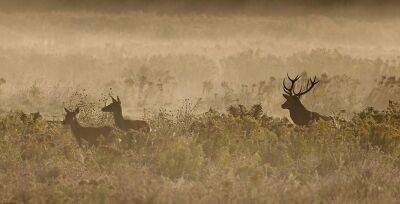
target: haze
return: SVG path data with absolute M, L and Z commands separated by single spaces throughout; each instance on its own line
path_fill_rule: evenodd
M 62 117 L 62 107 L 73 93 L 84 92 L 95 101 L 104 100 L 109 93 L 119 95 L 128 107 L 128 115 L 141 116 L 144 109 L 153 110 L 176 107 L 186 99 L 199 104 L 199 111 L 213 107 L 224 110 L 227 105 L 234 103 L 252 104 L 262 103 L 270 115 L 286 115 L 279 107 L 282 102 L 280 83 L 286 73 L 299 74 L 306 72 L 310 75 L 344 76 L 349 77 L 347 81 L 354 80 L 355 85 L 340 88 L 341 94 L 355 96 L 355 101 L 337 105 L 314 105 L 333 100 L 325 91 L 337 91 L 338 84 L 330 83 L 329 87 L 306 98 L 306 104 L 324 113 L 332 113 L 343 109 L 349 112 L 358 111 L 368 106 L 385 107 L 388 99 L 396 99 L 389 89 L 379 88 L 379 95 L 370 100 L 371 95 L 378 87 L 377 82 L 384 76 L 393 76 L 399 73 L 398 58 L 400 39 L 400 20 L 392 11 L 395 3 L 388 1 L 283 1 L 279 3 L 268 1 L 217 1 L 213 3 L 192 1 L 118 1 L 112 3 L 105 1 L 57 1 L 45 0 L 33 1 L 1 1 L 0 26 L 1 77 L 7 82 L 0 86 L 3 110 L 14 108 L 26 111 L 40 111 L 55 117 Z M 260 96 L 260 90 L 269 87 L 271 91 Z

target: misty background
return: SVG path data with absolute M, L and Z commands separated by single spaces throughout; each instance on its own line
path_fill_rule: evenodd
M 162 108 L 176 108 L 189 101 L 198 112 L 213 108 L 223 111 L 230 105 L 239 103 L 249 105 L 260 103 L 264 106 L 265 112 L 270 115 L 287 116 L 280 106 L 283 101 L 281 83 L 286 74 L 302 74 L 304 79 L 316 75 L 321 81 L 314 91 L 303 99 L 307 107 L 325 114 L 334 114 L 345 111 L 349 115 L 370 106 L 385 108 L 389 100 L 397 100 L 400 82 L 397 77 L 399 69 L 400 22 L 395 11 L 398 7 L 396 1 L 312 1 L 238 1 L 157 1 L 53 0 L 28 1 L 19 0 L 15 1 L 0 1 L 0 79 L 0 93 L 1 109 L 5 111 L 15 109 L 29 112 L 40 111 L 47 117 L 62 118 L 63 106 L 75 106 L 77 97 L 82 97 L 100 107 L 107 103 L 109 94 L 119 95 L 123 102 L 126 114 L 133 118 L 141 118 Z

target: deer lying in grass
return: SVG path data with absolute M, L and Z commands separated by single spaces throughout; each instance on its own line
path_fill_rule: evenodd
M 290 113 L 291 118 L 296 125 L 307 125 L 315 121 L 321 120 L 329 121 L 333 118 L 326 116 L 322 115 L 318 113 L 307 110 L 301 102 L 300 99 L 301 96 L 309 92 L 318 82 L 315 76 L 314 79 L 309 79 L 306 87 L 304 91 L 302 86 L 297 94 L 294 90 L 295 84 L 301 77 L 297 76 L 293 79 L 287 76 L 291 83 L 289 88 L 286 87 L 285 78 L 283 81 L 283 91 L 286 93 L 282 95 L 285 97 L 286 101 L 282 106 L 283 109 L 288 109 Z
M 111 96 L 110 96 L 112 100 L 112 103 L 106 106 L 101 109 L 103 112 L 109 112 L 113 113 L 115 124 L 118 128 L 124 131 L 133 130 L 140 131 L 146 133 L 150 132 L 150 128 L 149 124 L 145 121 L 141 120 L 132 120 L 124 119 L 122 113 L 122 108 L 120 99 L 117 96 L 117 100 Z
M 32 125 L 37 124 L 37 123 L 42 121 L 43 122 L 50 126 L 55 126 L 62 125 L 63 121 L 51 120 L 45 120 L 43 116 L 42 116 L 40 112 L 36 112 L 28 114 L 21 112 L 20 115 L 20 120 L 26 125 Z
M 263 114 L 263 110 L 261 104 L 256 104 L 251 107 L 250 110 L 246 110 L 248 109 L 243 105 L 240 104 L 236 106 L 232 105 L 227 108 L 228 113 L 234 117 L 238 117 L 242 118 L 245 116 L 249 116 L 254 118 L 257 119 L 261 118 Z
M 30 113 L 29 115 L 23 112 L 21 112 L 20 115 L 20 120 L 25 124 L 31 124 L 35 123 L 43 118 L 41 114 L 39 113 L 41 112 Z
M 82 139 L 86 140 L 90 146 L 98 146 L 99 144 L 99 137 L 102 136 L 107 138 L 109 137 L 112 130 L 112 128 L 107 126 L 101 127 L 84 127 L 80 125 L 76 118 L 76 115 L 80 112 L 79 108 L 78 108 L 74 111 L 69 111 L 68 109 L 64 108 L 66 112 L 66 115 L 63 124 L 68 125 L 70 125 L 72 132 L 78 143 L 81 148 L 82 146 Z

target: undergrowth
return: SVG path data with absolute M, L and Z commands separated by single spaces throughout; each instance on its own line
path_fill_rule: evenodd
M 399 140 L 400 106 L 392 101 L 386 110 L 379 111 L 369 108 L 357 114 L 349 121 L 338 120 L 334 123 L 322 121 L 307 127 L 294 126 L 286 119 L 264 116 L 257 118 L 248 115 L 239 117 L 211 110 L 202 114 L 194 114 L 185 106 L 175 113 L 161 111 L 151 118 L 152 131 L 148 134 L 115 130 L 113 142 L 103 141 L 102 146 L 95 148 L 79 148 L 68 128 L 41 120 L 34 123 L 23 123 L 18 116 L 18 112 L 10 112 L 0 116 L 0 194 L 1 202 L 27 202 L 40 203 L 44 202 L 57 203 L 61 202 L 106 203 L 244 203 L 339 202 L 398 202 L 400 189 Z

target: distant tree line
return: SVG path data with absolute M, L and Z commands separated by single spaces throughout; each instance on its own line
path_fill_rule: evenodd
M 343 9 L 350 9 L 355 7 L 365 9 L 370 8 L 377 12 L 387 13 L 387 9 L 395 11 L 394 5 L 400 4 L 399 1 L 393 0 L 214 0 L 210 1 L 202 0 L 34 0 L 36 1 L 28 0 L 0 0 L 0 10 L 7 11 L 44 10 L 80 10 L 95 11 L 112 12 L 135 11 L 151 11 L 163 13 L 184 13 L 189 12 L 217 14 L 233 13 L 254 14 L 272 14 L 286 11 L 298 13 L 306 12 L 326 12 L 331 10 L 336 11 L 343 11 Z

